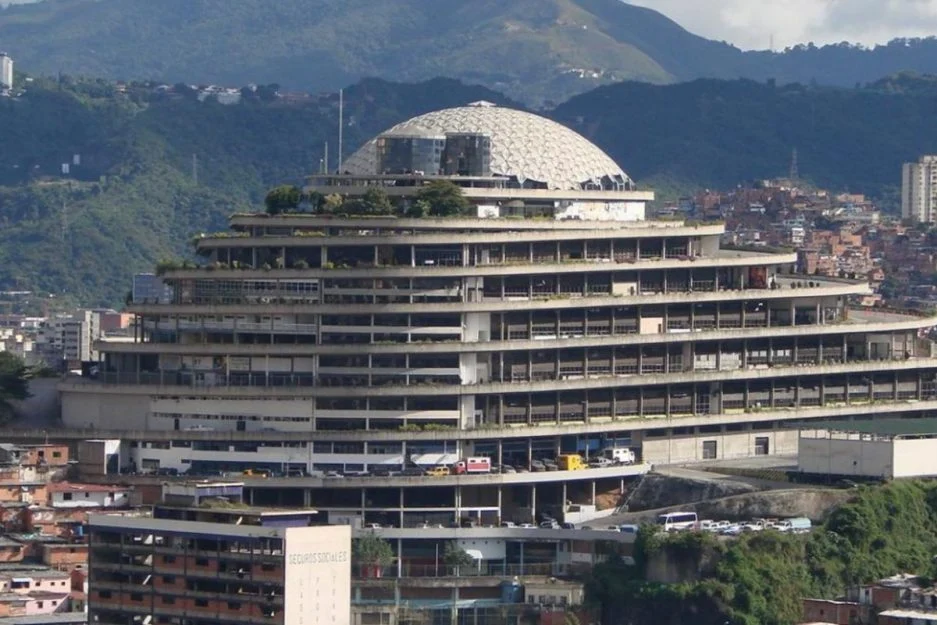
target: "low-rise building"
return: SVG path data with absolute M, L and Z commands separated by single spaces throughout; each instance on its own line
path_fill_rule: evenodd
M 875 419 L 869 420 L 811 425 L 800 432 L 798 448 L 798 470 L 806 474 L 883 479 L 933 476 L 937 475 L 937 420 L 927 419 L 910 421 L 897 419 Z
M 89 484 L 78 484 L 66 482 L 60 482 L 47 485 L 50 496 L 49 504 L 54 508 L 128 508 L 131 504 L 131 487 Z

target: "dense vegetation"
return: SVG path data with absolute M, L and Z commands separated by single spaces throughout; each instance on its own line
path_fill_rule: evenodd
M 67 73 L 125 79 L 140 78 L 235 85 L 275 82 L 301 90 L 331 90 L 367 76 L 392 77 L 396 80 L 423 80 L 440 75 L 481 83 L 529 102 L 559 101 L 602 84 L 628 79 L 664 83 L 703 78 L 747 78 L 850 86 L 903 70 L 937 72 L 937 39 L 898 41 L 869 50 L 846 45 L 797 47 L 784 53 L 744 52 L 729 45 L 695 36 L 658 12 L 612 0 L 344 0 L 102 0 L 47 0 L 0 9 L 0 40 L 21 66 L 32 73 Z
M 589 598 L 602 606 L 604 620 L 609 625 L 637 625 L 651 622 L 668 625 L 692 622 L 702 625 L 786 625 L 801 621 L 803 597 L 834 598 L 844 595 L 847 587 L 900 573 L 911 573 L 933 578 L 936 573 L 933 556 L 937 551 L 937 484 L 930 482 L 898 482 L 879 487 L 862 487 L 851 502 L 837 509 L 823 526 L 808 535 L 788 535 L 772 532 L 746 534 L 737 540 L 723 543 L 708 535 L 685 534 L 663 540 L 643 530 L 636 546 L 637 567 L 628 567 L 616 560 L 598 567 L 588 588 Z M 663 548 L 674 554 L 708 554 L 711 561 L 703 566 L 704 573 L 698 581 L 666 585 L 643 581 L 642 570 L 652 555 Z
M 553 111 L 552 116 L 593 139 L 640 182 L 652 179 L 679 187 L 680 181 L 690 181 L 727 189 L 752 178 L 786 175 L 794 147 L 798 150 L 800 176 L 828 188 L 898 198 L 893 188 L 901 184 L 901 164 L 937 149 L 937 127 L 931 122 L 937 114 L 937 81 L 905 74 L 878 81 L 865 87 L 848 89 L 807 87 L 799 85 L 779 87 L 769 83 L 705 80 L 665 87 L 634 83 L 613 84 L 573 98 Z
M 0 290 L 31 290 L 56 294 L 56 301 L 113 306 L 122 302 L 134 272 L 152 269 L 158 259 L 188 256 L 187 242 L 196 234 L 225 228 L 225 218 L 233 212 L 259 210 L 269 188 L 299 184 L 303 175 L 318 169 L 328 140 L 334 168 L 337 142 L 337 96 L 329 95 L 292 102 L 256 96 L 234 106 L 197 101 L 192 93 L 163 97 L 136 83 L 123 95 L 105 80 L 78 81 L 65 77 L 60 81 L 35 81 L 22 98 L 0 99 L 0 123 L 6 129 L 0 163 Z M 820 185 L 892 198 L 900 179 L 900 165 L 937 146 L 937 80 L 903 75 L 859 89 L 780 87 L 746 81 L 703 81 L 667 87 L 625 82 L 578 96 L 548 114 L 593 139 L 641 183 L 673 195 L 705 187 L 727 188 L 746 181 L 785 174 L 793 146 L 798 148 L 801 174 Z M 447 79 L 407 85 L 368 79 L 346 90 L 345 157 L 369 137 L 398 122 L 424 112 L 481 100 L 517 106 L 498 93 Z M 345 212 L 388 212 L 381 199 L 370 198 L 365 207 L 344 206 Z M 414 206 L 428 214 L 433 201 Z M 70 163 L 69 176 L 60 175 L 62 163 Z
M 299 183 L 304 175 L 318 168 L 326 141 L 331 142 L 334 168 L 337 139 L 337 98 L 327 97 L 294 105 L 253 101 L 230 107 L 191 98 L 159 99 L 135 95 L 117 95 L 107 82 L 66 82 L 62 85 L 37 81 L 21 99 L 0 101 L 0 121 L 6 129 L 0 161 L 0 290 L 32 290 L 56 294 L 57 298 L 88 305 L 116 305 L 122 302 L 134 272 L 151 270 L 159 259 L 188 255 L 187 242 L 196 234 L 225 228 L 225 220 L 232 212 L 257 210 L 268 188 L 283 182 Z M 346 95 L 347 145 L 355 146 L 393 123 L 427 111 L 481 99 L 510 103 L 497 93 L 451 81 L 441 80 L 406 86 L 367 80 L 349 89 Z M 69 177 L 59 176 L 63 162 L 71 164 Z M 73 165 L 73 155 L 80 155 L 80 165 Z
M 31 396 L 29 389 L 29 378 L 34 374 L 17 355 L 5 352 L 0 352 L 0 423 L 5 424 L 13 417 L 13 401 L 24 400 Z

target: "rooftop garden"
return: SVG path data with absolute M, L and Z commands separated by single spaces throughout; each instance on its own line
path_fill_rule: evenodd
M 402 199 L 393 199 L 380 187 L 369 188 L 360 198 L 350 198 L 337 194 L 323 195 L 315 191 L 305 192 L 297 185 L 281 185 L 270 190 L 265 198 L 266 213 L 270 215 L 299 214 L 347 216 L 387 216 L 413 218 L 473 216 L 473 206 L 464 196 L 460 186 L 446 180 L 435 180 L 419 188 L 412 198 Z

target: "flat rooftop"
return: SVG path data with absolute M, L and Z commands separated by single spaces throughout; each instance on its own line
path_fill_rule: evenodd
M 73 612 L 71 613 L 57 613 L 22 616 L 18 616 L 4 617 L 0 618 L 0 625 L 48 625 L 71 624 L 84 624 L 88 622 L 88 616 L 82 612 Z
M 831 432 L 835 432 L 876 435 L 888 437 L 921 436 L 932 436 L 937 435 L 937 418 L 879 418 L 877 419 L 869 419 L 846 421 L 823 420 L 806 422 L 792 423 L 790 427 L 805 430 L 825 430 Z

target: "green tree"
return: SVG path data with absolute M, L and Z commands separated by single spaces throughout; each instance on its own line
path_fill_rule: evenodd
M 368 575 L 374 571 L 379 571 L 394 562 L 394 554 L 390 543 L 383 539 L 373 531 L 353 540 L 352 549 L 353 564 Z M 372 576 L 379 576 L 380 572 Z
M 471 567 L 475 565 L 475 559 L 467 552 L 463 549 L 454 541 L 446 542 L 444 550 L 443 560 L 447 567 L 455 569 L 456 576 L 459 574 L 459 570 L 463 567 Z
M 330 214 L 336 214 L 342 212 L 345 202 L 344 197 L 339 194 L 329 194 L 322 200 L 321 207 L 322 212 Z
M 415 197 L 416 202 L 423 201 L 429 206 L 429 216 L 450 216 L 467 215 L 471 207 L 470 203 L 464 196 L 459 186 L 447 180 L 436 180 L 420 188 Z
M 307 206 L 309 211 L 316 213 L 321 212 L 326 197 L 316 191 L 310 191 L 303 194 L 302 202 Z
M 427 216 L 430 211 L 429 203 L 425 200 L 415 200 L 408 204 L 404 212 L 404 216 L 408 218 L 422 218 Z
M 31 395 L 28 386 L 31 372 L 22 359 L 15 355 L 7 352 L 0 352 L 0 420 L 7 421 L 13 417 L 12 401 L 28 399 Z
M 376 187 L 369 188 L 358 202 L 358 208 L 362 214 L 373 215 L 386 215 L 394 213 L 394 209 L 389 197 L 383 189 Z
M 294 212 L 299 206 L 302 199 L 302 192 L 300 188 L 294 185 L 281 185 L 274 188 L 268 192 L 264 200 L 266 208 L 268 214 L 275 215 L 286 212 Z

